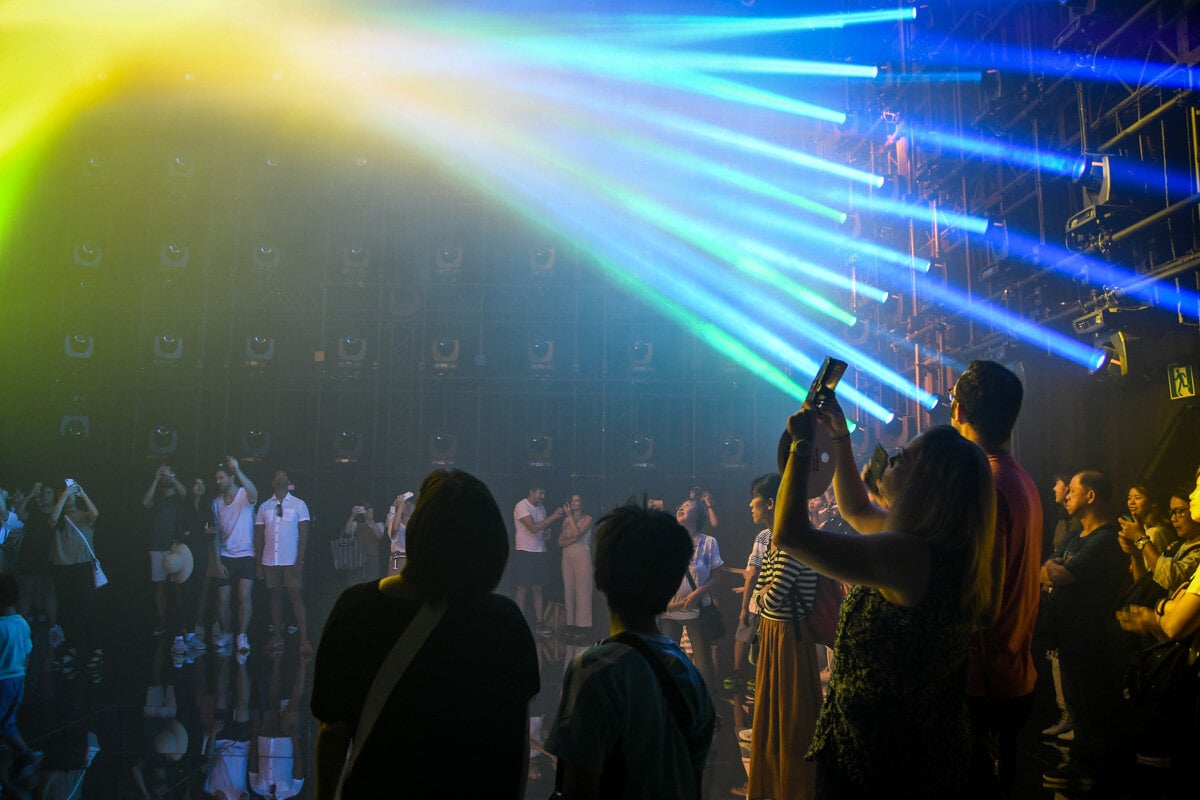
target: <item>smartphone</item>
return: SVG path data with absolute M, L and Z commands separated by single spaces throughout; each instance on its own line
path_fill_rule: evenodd
M 407 491 L 402 494 L 401 498 L 404 502 L 410 500 L 415 496 L 413 492 Z
M 813 408 L 820 408 L 824 403 L 826 398 L 834 393 L 835 389 L 848 366 L 846 362 L 827 356 L 810 387 L 806 400 Z
M 70 488 L 76 485 L 76 481 L 71 478 L 66 478 L 65 483 L 66 487 Z
M 877 443 L 868 466 L 864 481 L 869 491 L 874 494 L 878 495 L 878 483 L 883 474 L 886 469 L 888 462 L 888 455 L 885 449 L 881 445 Z

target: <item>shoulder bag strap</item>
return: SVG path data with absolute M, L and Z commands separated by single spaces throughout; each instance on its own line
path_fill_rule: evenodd
M 445 605 L 425 603 L 399 638 L 379 668 L 367 694 L 358 724 L 353 734 L 352 745 L 339 782 L 337 796 L 341 797 L 341 783 L 351 770 L 392 691 L 445 612 Z
M 78 534 L 83 542 L 93 561 L 97 561 L 98 560 L 91 544 L 78 526 L 72 520 L 69 515 L 65 514 L 62 517 Z
M 653 670 L 672 712 L 673 717 L 685 741 L 693 723 L 692 715 L 677 683 L 673 680 L 656 654 L 642 638 L 631 632 L 625 631 L 607 640 L 618 642 L 627 646 L 639 653 L 649 664 Z

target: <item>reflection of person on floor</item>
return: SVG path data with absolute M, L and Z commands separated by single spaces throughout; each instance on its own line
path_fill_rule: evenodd
M 305 769 L 303 758 L 304 749 L 300 740 L 299 710 L 302 702 L 308 663 L 308 658 L 300 658 L 289 696 L 282 698 L 282 653 L 271 653 L 271 671 L 264 708 L 258 730 L 251 743 L 250 784 L 254 792 L 270 800 L 283 800 L 297 795 L 303 790 Z
M 245 663 L 233 664 L 230 658 L 222 657 L 217 687 L 215 715 L 207 736 L 208 740 L 206 752 L 211 756 L 204 790 L 218 800 L 248 800 L 249 793 L 247 782 L 251 732 L 249 703 L 250 683 Z M 229 709 L 229 671 L 236 668 L 234 707 Z
M 361 736 L 359 753 L 342 784 L 342 798 L 378 797 L 380 786 L 394 786 L 396 796 L 428 797 L 448 788 L 458 797 L 523 798 L 529 752 L 528 735 L 529 703 L 541 687 L 532 635 L 513 601 L 494 593 L 510 553 L 506 526 L 492 494 L 480 480 L 464 472 L 438 470 L 424 480 L 407 531 L 407 563 L 402 574 L 350 587 L 339 597 L 326 622 L 317 655 L 310 708 L 320 723 L 316 752 L 317 799 L 333 798 L 353 737 Z M 382 706 L 370 733 L 357 733 L 372 684 L 395 644 L 424 609 L 445 609 Z
M 577 656 L 567 667 L 558 713 L 545 747 L 558 756 L 559 781 L 563 800 L 603 797 L 639 797 L 690 800 L 701 797 L 702 776 L 714 729 L 715 711 L 702 677 L 677 644 L 659 632 L 656 619 L 676 591 L 693 555 L 693 543 L 687 531 L 666 513 L 626 505 L 600 519 L 596 541 L 595 584 L 608 598 L 611 637 Z

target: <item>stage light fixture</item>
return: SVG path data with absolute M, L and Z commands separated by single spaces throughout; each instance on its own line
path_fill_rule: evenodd
M 90 268 L 96 268 L 102 265 L 103 257 L 103 248 L 96 241 L 84 241 L 74 245 L 72 249 L 72 259 L 74 264 L 79 267 Z
M 633 436 L 630 441 L 630 467 L 637 469 L 647 469 L 654 466 L 654 438 L 642 432 Z
M 241 461 L 247 463 L 260 463 L 270 454 L 272 438 L 270 433 L 256 426 L 250 426 L 243 432 L 240 441 Z
M 634 373 L 646 374 L 654 371 L 654 342 L 648 339 L 637 339 L 629 344 L 628 353 L 631 368 Z
M 1010 250 L 1010 242 L 1007 221 L 1003 218 L 989 218 L 987 229 L 984 234 L 984 240 L 987 246 L 990 260 L 994 262 L 1002 260 L 1008 257 Z
M 184 268 L 188 265 L 190 258 L 190 249 L 188 246 L 175 241 L 164 243 L 160 246 L 159 260 L 162 267 L 170 269 L 179 269 Z
M 1129 375 L 1129 348 L 1130 338 L 1125 332 L 1119 331 L 1097 333 L 1094 339 L 1094 344 L 1100 353 L 1089 370 L 1092 374 L 1101 373 L 1109 376 L 1118 377 Z
M 160 422 L 148 431 L 147 438 L 147 455 L 153 457 L 167 456 L 175 453 L 178 447 L 179 435 L 174 426 L 164 422 Z
M 461 352 L 461 344 L 459 339 L 448 336 L 438 336 L 431 341 L 432 368 L 437 372 L 444 373 L 457 370 L 459 357 Z
M 544 373 L 553 371 L 554 363 L 555 345 L 554 340 L 543 336 L 534 336 L 527 342 L 527 357 L 530 370 L 534 372 Z
M 156 335 L 153 341 L 153 354 L 156 362 L 178 362 L 182 356 L 184 341 L 182 337 L 177 336 L 168 330 Z
M 260 334 L 255 334 L 245 337 L 244 348 L 245 362 L 247 366 L 262 366 L 272 361 L 275 353 L 275 338 Z
M 444 467 L 454 465 L 457 452 L 457 435 L 446 431 L 439 431 L 429 435 L 428 450 L 430 457 L 431 465 Z
M 553 274 L 556 266 L 556 248 L 552 247 L 540 247 L 530 252 L 529 262 L 532 273 L 536 276 L 541 276 L 545 277 Z
M 718 452 L 719 461 L 722 468 L 727 469 L 740 469 L 745 467 L 745 447 L 744 440 L 739 436 L 730 434 L 722 437 L 719 443 Z
M 354 465 L 359 463 L 363 452 L 364 438 L 359 432 L 349 429 L 338 432 L 335 436 L 332 443 L 333 463 L 339 465 Z
M 364 245 L 354 244 L 345 247 L 342 254 L 343 272 L 350 274 L 357 274 L 366 272 L 369 268 L 371 256 L 370 248 Z
M 195 174 L 196 166 L 194 159 L 190 156 L 185 154 L 176 154 L 168 158 L 167 165 L 167 174 L 170 179 L 189 179 L 193 178 Z
M 535 433 L 526 440 L 526 457 L 528 466 L 536 468 L 553 467 L 553 449 L 554 441 L 553 436 L 546 433 Z
M 280 264 L 280 257 L 279 250 L 271 243 L 262 242 L 252 247 L 251 258 L 253 269 L 257 271 L 272 270 L 277 269 Z
M 95 346 L 95 341 L 93 336 L 83 333 L 75 333 L 64 336 L 64 353 L 67 358 L 83 360 L 92 358 Z
M 94 180 L 108 177 L 110 173 L 109 163 L 106 159 L 98 155 L 92 155 L 83 159 L 81 166 L 83 175 L 86 179 L 90 179 Z
M 444 275 L 457 274 L 462 267 L 464 250 L 463 245 L 447 243 L 440 246 L 435 253 L 435 269 L 438 274 Z
M 343 367 L 358 366 L 364 362 L 367 354 L 367 340 L 356 335 L 348 334 L 338 339 L 337 343 L 338 365 Z
M 86 415 L 65 415 L 61 417 L 59 427 L 59 437 L 70 440 L 82 440 L 90 437 L 90 418 Z

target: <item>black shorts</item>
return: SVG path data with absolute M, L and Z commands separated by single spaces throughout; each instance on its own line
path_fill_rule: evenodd
M 218 579 L 219 585 L 224 586 L 231 585 L 241 580 L 255 581 L 256 575 L 256 560 L 254 556 L 235 558 L 221 556 L 221 564 L 228 570 L 228 579 Z
M 542 553 L 516 550 L 512 561 L 514 584 L 518 586 L 543 586 L 546 582 L 547 575 L 548 553 Z

